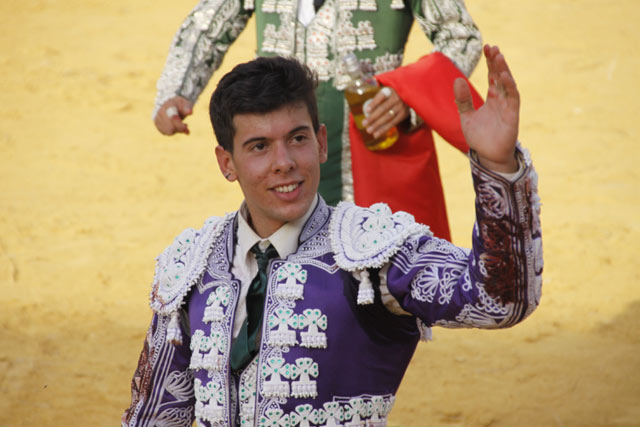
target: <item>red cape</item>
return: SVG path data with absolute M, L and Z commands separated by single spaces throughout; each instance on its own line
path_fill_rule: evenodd
M 475 109 L 482 105 L 483 100 L 466 78 L 446 56 L 438 52 L 424 56 L 413 64 L 376 76 L 381 85 L 392 87 L 406 104 L 413 109 L 425 121 L 425 125 L 410 134 L 402 133 L 394 145 L 388 149 L 380 151 L 371 151 L 366 148 L 351 116 L 349 125 L 353 182 L 355 203 L 364 207 L 379 202 L 387 203 L 393 211 L 401 210 L 413 214 L 417 221 L 429 225 L 435 236 L 451 240 L 443 192 L 431 129 L 439 133 L 444 139 L 464 153 L 469 150 L 461 130 L 459 116 L 453 92 L 453 83 L 458 78 L 464 78 L 470 84 Z

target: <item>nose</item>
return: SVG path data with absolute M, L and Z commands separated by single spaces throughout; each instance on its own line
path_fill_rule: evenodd
M 296 164 L 292 154 L 291 149 L 286 143 L 282 142 L 277 142 L 274 146 L 274 151 L 273 149 L 274 156 L 272 166 L 273 171 L 277 173 L 286 173 L 294 169 Z

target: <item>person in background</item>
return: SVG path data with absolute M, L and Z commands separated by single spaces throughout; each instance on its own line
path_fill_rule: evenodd
M 215 151 L 221 173 L 229 182 L 238 182 L 245 198 L 237 212 L 208 219 L 200 230 L 187 229 L 159 256 L 151 296 L 153 317 L 132 384 L 132 403 L 121 418 L 124 426 L 191 426 L 195 419 L 198 426 L 299 426 L 386 425 L 395 394 L 420 338 L 429 339 L 431 326 L 452 327 L 507 328 L 523 320 L 534 311 L 540 300 L 543 262 L 536 175 L 527 152 L 517 144 L 520 97 L 505 59 L 497 47 L 484 47 L 490 82 L 486 103 L 475 111 L 469 86 L 460 78 L 453 85 L 462 129 L 471 150 L 469 154 L 476 198 L 476 220 L 471 251 L 438 238 L 406 212 L 393 212 L 382 202 L 365 209 L 347 201 L 330 208 L 318 193 L 320 165 L 328 159 L 327 127 L 319 121 L 312 72 L 292 58 L 260 58 L 237 66 L 221 79 L 210 101 L 210 114 L 218 145 Z
M 328 161 L 322 165 L 319 192 L 331 206 L 344 199 L 365 205 L 384 200 L 394 209 L 409 211 L 418 221 L 428 223 L 437 236 L 450 240 L 450 232 L 436 154 L 431 129 L 464 153 L 468 150 L 461 131 L 451 89 L 455 78 L 469 76 L 480 58 L 482 42 L 481 35 L 461 0 L 201 0 L 182 24 L 173 40 L 165 66 L 158 83 L 153 118 L 157 128 L 162 134 L 189 133 L 185 118 L 192 113 L 193 105 L 220 64 L 229 47 L 245 27 L 250 16 L 255 15 L 258 56 L 290 56 L 309 66 L 317 75 L 320 83 L 317 92 L 319 120 L 328 128 Z M 365 148 L 355 127 L 351 122 L 343 91 L 349 80 L 342 58 L 349 53 L 355 53 L 362 64 L 389 89 L 379 93 L 370 105 L 368 127 L 375 136 L 384 135 L 393 125 L 400 128 L 401 137 L 390 149 L 373 153 Z M 405 45 L 414 20 L 434 45 L 434 51 L 406 70 L 401 67 Z M 424 189 L 419 199 L 407 190 L 417 185 Z M 474 105 L 479 106 L 482 100 L 474 93 Z M 420 93 L 411 92 L 416 87 L 422 88 Z

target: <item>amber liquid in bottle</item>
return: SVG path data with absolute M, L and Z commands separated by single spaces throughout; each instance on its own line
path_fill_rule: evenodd
M 365 119 L 364 108 L 367 101 L 374 97 L 380 90 L 378 83 L 373 77 L 365 76 L 359 68 L 359 64 L 354 56 L 349 62 L 345 59 L 351 79 L 351 83 L 345 90 L 345 97 L 348 103 L 356 125 L 360 132 L 365 145 L 368 149 L 373 151 L 386 149 L 392 146 L 398 138 L 398 132 L 396 127 L 391 128 L 386 134 L 376 138 L 367 132 L 361 122 Z

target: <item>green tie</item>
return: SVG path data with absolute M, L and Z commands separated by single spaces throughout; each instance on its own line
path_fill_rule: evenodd
M 267 248 L 265 252 L 261 251 L 257 242 L 250 250 L 255 255 L 258 266 L 258 272 L 250 284 L 246 298 L 247 316 L 238 335 L 232 344 L 230 360 L 231 370 L 236 371 L 242 369 L 250 362 L 257 353 L 259 349 L 259 344 L 257 338 L 258 333 L 262 320 L 264 308 L 264 303 L 267 281 L 267 268 L 270 260 L 279 256 L 277 250 L 271 245 Z

